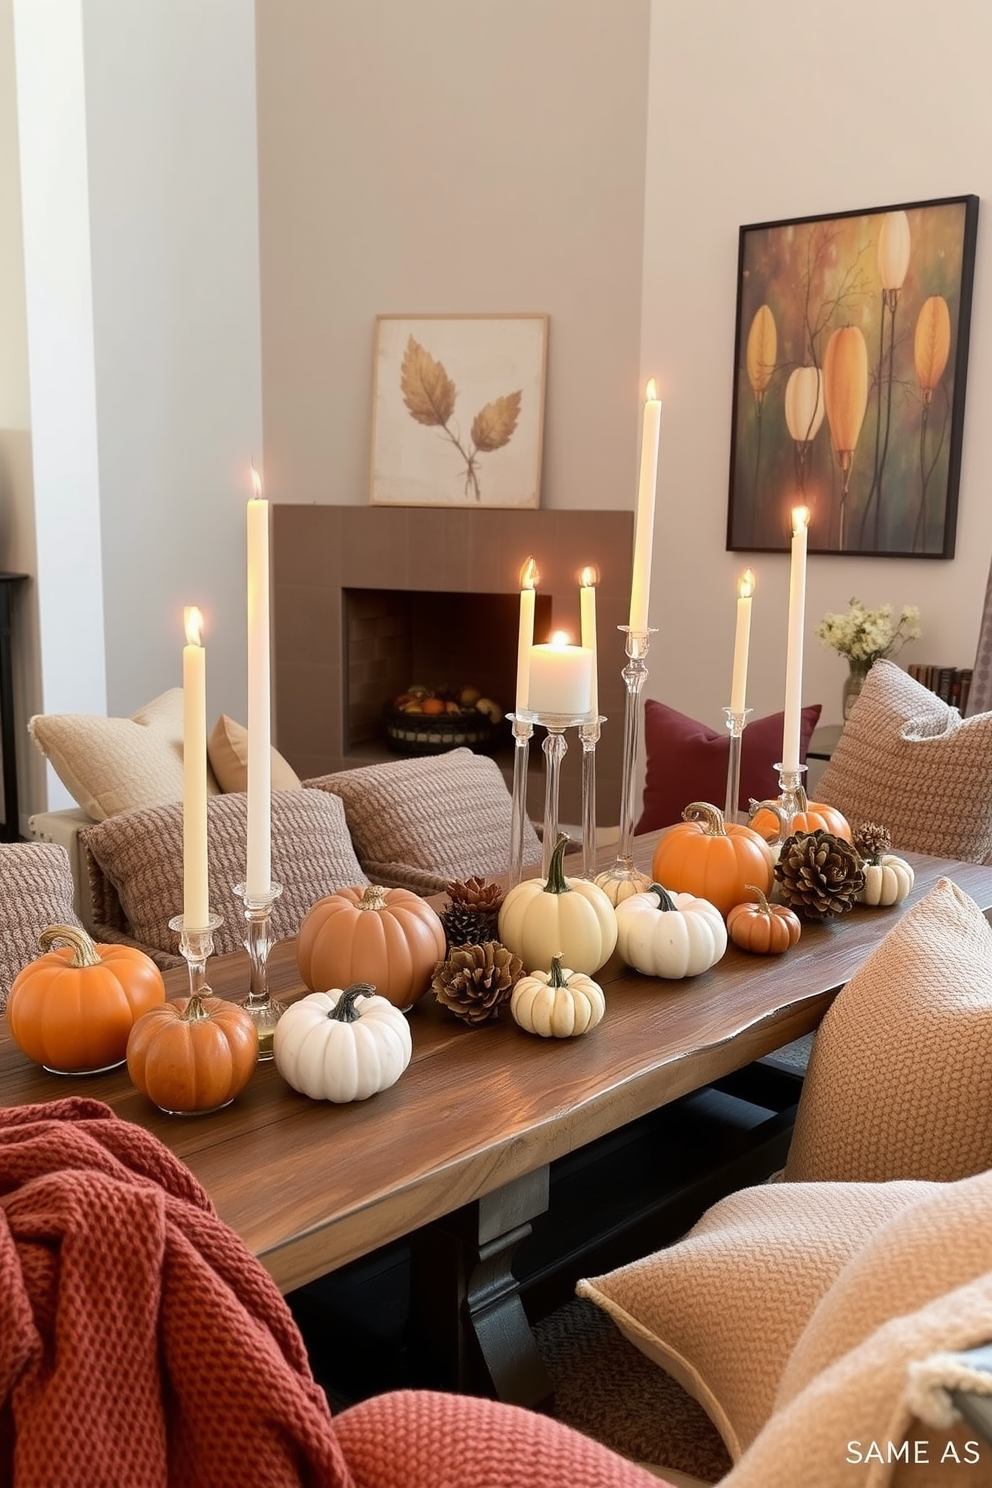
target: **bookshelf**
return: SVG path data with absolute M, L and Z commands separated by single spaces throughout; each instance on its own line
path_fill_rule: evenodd
M 964 668 L 918 663 L 907 665 L 908 674 L 937 695 L 943 700 L 958 709 L 963 717 L 967 703 L 973 671 L 972 667 Z

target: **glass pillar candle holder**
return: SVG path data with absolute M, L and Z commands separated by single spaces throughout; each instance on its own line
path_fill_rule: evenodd
M 283 889 L 279 884 L 271 883 L 267 895 L 249 896 L 246 884 L 235 885 L 234 893 L 243 902 L 246 925 L 245 947 L 249 956 L 249 993 L 239 1004 L 248 1013 L 255 1024 L 259 1040 L 259 1061 L 271 1060 L 273 1056 L 273 1036 L 276 1025 L 284 1010 L 282 1005 L 271 998 L 267 977 L 267 962 L 269 953 L 274 942 L 271 927 L 271 909 Z
M 737 823 L 739 816 L 739 803 L 742 738 L 750 708 L 737 712 L 728 707 L 724 709 L 730 736 L 730 743 L 724 816 L 726 822 Z
M 184 915 L 176 916 L 169 920 L 169 927 L 179 935 L 179 950 L 187 963 L 191 996 L 201 994 L 206 986 L 206 963 L 213 950 L 214 931 L 223 923 L 223 916 L 208 911 L 208 922 L 206 926 L 186 927 Z
M 656 628 L 637 630 L 621 625 L 618 629 L 624 634 L 627 662 L 621 673 L 625 686 L 625 702 L 618 851 L 613 866 L 606 871 L 609 878 L 619 882 L 640 881 L 643 877 L 633 865 L 634 794 L 637 745 L 640 726 L 641 693 L 648 674 L 646 659 L 652 634 L 657 633 Z
M 561 764 L 567 752 L 566 730 L 570 727 L 581 727 L 593 722 L 592 714 L 554 714 L 518 709 L 512 718 L 515 735 L 518 724 L 543 727 L 546 731 L 542 746 L 545 759 L 545 796 L 542 853 L 542 876 L 547 877 L 552 852 L 559 833 L 559 805 Z M 526 811 L 526 769 L 518 773 L 515 767 L 512 820 L 515 827 L 519 820 L 520 828 L 516 858 L 511 858 L 510 885 L 519 881 L 522 870 L 522 826 Z M 583 824 L 587 817 L 587 807 L 583 799 Z

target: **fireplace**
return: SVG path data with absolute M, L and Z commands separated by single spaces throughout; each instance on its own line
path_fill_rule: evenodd
M 415 682 L 432 689 L 474 686 L 508 712 L 514 704 L 520 566 L 533 553 L 540 569 L 534 639 L 545 640 L 554 628 L 579 637 L 578 572 L 591 562 L 601 571 L 597 593 L 600 706 L 607 719 L 597 751 L 597 820 L 614 826 L 619 817 L 624 692 L 620 673 L 625 657 L 617 626 L 627 621 L 633 518 L 632 512 L 478 510 L 274 504 L 272 534 L 275 736 L 278 747 L 302 777 L 307 777 L 397 757 L 385 734 L 383 706 Z M 561 820 L 575 824 L 581 820 L 581 750 L 572 732 L 562 773 Z M 532 748 L 527 810 L 538 820 L 543 814 L 543 759 L 537 737 Z M 488 747 L 511 782 L 513 749 L 507 724 Z

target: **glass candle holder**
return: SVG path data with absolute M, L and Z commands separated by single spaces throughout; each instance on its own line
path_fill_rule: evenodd
M 794 820 L 796 816 L 806 811 L 807 804 L 803 781 L 807 767 L 803 765 L 786 770 L 780 761 L 774 767 L 779 773 L 779 802 L 783 819 L 782 825 L 783 837 L 791 835 L 794 829 Z
M 620 882 L 639 881 L 642 876 L 634 866 L 632 848 L 633 838 L 635 771 L 640 719 L 641 693 L 648 674 L 646 659 L 649 649 L 651 636 L 657 632 L 656 628 L 637 630 L 621 625 L 618 629 L 624 634 L 627 662 L 621 673 L 625 686 L 625 701 L 618 850 L 614 865 L 607 871 L 609 878 Z
M 583 852 L 582 877 L 592 879 L 595 875 L 595 864 L 597 845 L 596 749 L 601 733 L 601 724 L 606 721 L 605 716 L 597 714 L 579 728 L 579 735 L 583 751 L 581 791 L 582 811 L 582 848 Z
M 725 821 L 737 824 L 739 816 L 739 804 L 742 738 L 748 715 L 751 710 L 746 708 L 738 712 L 728 707 L 724 709 L 726 716 L 730 739 L 726 795 L 724 813 Z
M 169 927 L 179 935 L 179 949 L 187 963 L 191 996 L 202 994 L 206 985 L 206 963 L 213 950 L 214 931 L 224 922 L 221 915 L 208 910 L 208 922 L 206 926 L 186 927 L 184 915 L 176 916 L 169 920 Z
M 514 755 L 510 849 L 508 888 L 512 888 L 520 881 L 522 870 L 524 831 L 527 818 L 527 787 L 530 741 L 533 734 L 533 724 L 518 714 L 510 714 L 514 743 Z
M 594 722 L 592 713 L 574 714 L 541 713 L 519 708 L 513 717 L 514 730 L 518 724 L 543 727 L 546 731 L 542 746 L 545 758 L 545 795 L 541 876 L 547 877 L 552 852 L 559 833 L 559 805 L 561 764 L 567 751 L 566 730 L 570 727 L 580 727 Z M 519 780 L 515 769 L 514 780 L 513 823 L 517 823 L 519 813 L 526 813 L 526 771 Z M 518 882 L 523 865 L 519 861 L 511 865 L 511 882 Z M 520 850 L 522 855 L 522 817 L 520 817 Z M 583 802 L 583 821 L 586 817 L 586 808 Z
M 249 896 L 246 884 L 235 885 L 233 893 L 243 902 L 246 925 L 245 947 L 249 956 L 249 993 L 238 1004 L 247 1011 L 255 1024 L 259 1040 L 259 1060 L 264 1061 L 273 1059 L 273 1036 L 276 1025 L 284 1010 L 282 1005 L 273 999 L 269 990 L 267 976 L 267 959 L 274 942 L 271 927 L 271 909 L 283 889 L 279 884 L 271 883 L 267 895 Z

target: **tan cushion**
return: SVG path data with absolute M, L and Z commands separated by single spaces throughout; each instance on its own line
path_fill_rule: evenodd
M 246 728 L 223 713 L 218 719 L 207 741 L 208 761 L 221 791 L 226 793 L 247 791 L 248 733 Z M 271 751 L 270 786 L 273 791 L 301 788 L 302 781 L 282 755 L 273 747 Z
M 940 1382 L 953 1377 L 946 1354 L 992 1340 L 992 1173 L 949 1184 L 928 1185 L 915 1203 L 892 1215 L 847 1262 L 810 1317 L 784 1368 L 768 1425 L 724 1482 L 724 1488 L 794 1488 L 798 1483 L 841 1488 L 852 1482 L 899 1486 L 989 1482 L 992 1475 L 992 1449 L 974 1429 L 952 1424 Z M 865 1464 L 872 1441 L 898 1448 L 905 1439 L 921 1443 L 909 1462 Z M 964 1442 L 977 1440 L 980 1462 L 977 1467 L 965 1467 Z M 850 1465 L 852 1442 L 862 1457 L 861 1465 Z M 951 1441 L 960 1461 L 947 1452 Z
M 339 795 L 343 801 L 356 851 L 367 873 L 378 881 L 424 893 L 440 892 L 454 878 L 499 876 L 508 870 L 512 803 L 510 792 L 495 760 L 459 747 L 443 755 L 390 762 L 327 775 L 303 782 L 306 786 Z M 524 863 L 539 862 L 542 853 L 536 834 L 528 821 L 525 828 Z
M 94 821 L 101 821 L 120 812 L 169 801 L 181 801 L 183 791 L 183 689 L 173 687 L 127 718 L 109 718 L 92 715 L 61 714 L 35 715 L 27 725 L 32 738 L 51 763 L 60 780 L 86 814 Z M 216 794 L 219 786 L 209 774 L 208 793 Z
M 945 877 L 921 901 L 905 912 L 839 994 L 825 1016 L 814 1040 L 784 1176 L 792 1180 L 920 1178 L 947 1181 L 967 1176 L 992 1165 L 992 930 L 974 901 Z
M 961 720 L 958 712 L 891 662 L 879 661 L 869 671 L 863 688 L 817 786 L 816 797 L 840 809 L 853 824 L 869 819 L 888 826 L 895 848 L 982 863 L 992 857 L 992 712 Z
M 906 1183 L 886 1185 L 766 1185 L 734 1193 L 713 1206 L 683 1240 L 668 1248 L 598 1278 L 579 1281 L 577 1291 L 606 1310 L 628 1339 L 681 1383 L 707 1410 L 735 1458 L 760 1430 L 769 1414 L 782 1371 L 814 1308 L 849 1259 L 885 1220 L 929 1191 L 929 1185 Z
M 82 928 L 73 907 L 73 880 L 68 854 L 61 845 L 33 842 L 0 844 L 0 1010 L 4 1009 L 11 984 L 19 971 L 39 955 L 38 936 L 48 926 L 62 924 Z
M 88 828 L 81 834 L 90 880 L 97 930 L 107 927 L 107 939 L 124 936 L 154 952 L 160 964 L 178 964 L 178 938 L 167 922 L 182 911 L 182 806 L 176 803 L 121 814 Z M 338 888 L 368 883 L 354 854 L 340 801 L 331 796 L 299 790 L 272 793 L 272 877 L 283 889 L 272 910 L 272 929 L 275 939 L 295 936 L 304 915 L 316 900 Z M 242 948 L 244 941 L 244 907 L 232 890 L 244 880 L 246 855 L 246 797 L 242 792 L 211 797 L 207 806 L 209 895 L 211 909 L 224 917 L 213 941 L 217 955 Z

